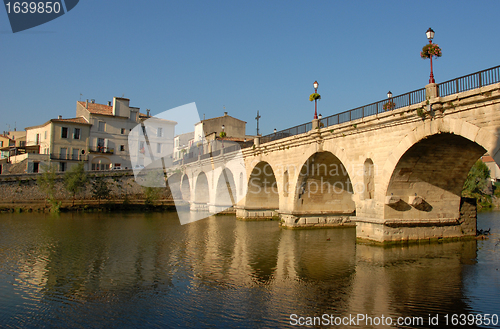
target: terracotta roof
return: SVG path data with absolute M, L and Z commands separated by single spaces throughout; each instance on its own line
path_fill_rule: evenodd
M 89 101 L 88 106 L 88 111 L 93 114 L 112 115 L 113 115 L 112 110 L 112 106 L 104 105 L 105 104 L 90 103 Z M 86 106 L 86 102 L 80 101 L 76 102 L 85 108 Z
M 50 121 L 57 122 L 69 122 L 82 124 L 86 124 L 90 125 L 90 124 L 86 119 L 82 117 L 78 117 L 78 118 L 58 119 L 53 119 Z
M 481 158 L 483 162 L 495 162 L 493 158 L 491 156 L 487 155 L 485 156 L 484 156 Z

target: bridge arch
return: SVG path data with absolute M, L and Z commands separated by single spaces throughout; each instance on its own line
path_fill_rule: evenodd
M 245 206 L 248 209 L 279 209 L 279 190 L 276 177 L 272 167 L 267 161 L 260 161 L 253 167 L 248 180 L 248 185 Z
M 191 199 L 191 189 L 189 179 L 187 174 L 183 174 L 185 175 L 182 175 L 180 183 L 180 189 L 183 201 L 190 201 Z
M 206 174 L 202 171 L 197 175 L 197 176 L 195 184 L 194 195 L 194 202 L 200 204 L 208 204 L 210 200 L 210 191 L 208 181 Z
M 214 201 L 216 206 L 221 207 L 230 207 L 236 205 L 237 201 L 237 191 L 235 182 L 233 174 L 231 170 L 227 168 L 223 168 L 218 176 L 215 187 L 215 197 Z
M 354 192 L 350 176 L 347 169 L 339 158 L 329 151 L 320 151 L 312 154 L 301 167 L 297 180 L 294 196 L 295 212 L 300 213 L 336 213 L 349 214 L 354 213 L 356 208 L 353 198 Z
M 441 218 L 458 218 L 461 192 L 468 173 L 473 164 L 486 152 L 498 156 L 498 136 L 493 132 L 461 120 L 445 118 L 422 123 L 402 139 L 387 160 L 382 171 L 382 191 L 387 192 L 378 194 L 379 198 L 385 198 L 384 218 L 432 219 Z

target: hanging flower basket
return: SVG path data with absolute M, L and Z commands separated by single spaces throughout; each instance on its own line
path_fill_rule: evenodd
M 422 49 L 422 50 L 420 53 L 421 58 L 425 59 L 430 58 L 431 58 L 431 56 L 437 57 L 441 57 L 442 56 L 442 52 L 440 47 L 436 44 L 426 44 Z
M 220 132 L 220 137 L 222 138 L 226 137 L 226 133 L 224 132 Z
M 309 99 L 311 102 L 316 100 L 320 100 L 321 98 L 320 94 L 316 93 L 314 93 L 310 95 L 309 98 Z
M 392 101 L 390 101 L 386 103 L 383 106 L 383 110 L 386 111 L 393 110 L 395 107 L 395 103 Z

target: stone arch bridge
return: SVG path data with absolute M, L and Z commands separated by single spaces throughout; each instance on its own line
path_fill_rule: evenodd
M 461 192 L 469 170 L 480 157 L 487 152 L 500 164 L 500 86 L 497 66 L 495 83 L 471 89 L 462 87 L 454 80 L 438 85 L 432 84 L 421 90 L 378 104 L 386 107 L 389 111 L 377 111 L 370 116 L 368 107 L 362 109 L 364 115 L 356 117 L 355 112 L 349 114 L 351 120 L 343 122 L 338 115 L 308 123 L 310 130 L 290 136 L 267 136 L 255 139 L 253 146 L 240 151 L 197 160 L 182 166 L 177 181 L 183 199 L 189 202 L 192 210 L 207 210 L 215 212 L 234 206 L 238 218 L 253 219 L 279 216 L 283 227 L 331 226 L 356 226 L 358 238 L 380 242 L 448 238 L 476 235 L 475 207 L 462 199 Z

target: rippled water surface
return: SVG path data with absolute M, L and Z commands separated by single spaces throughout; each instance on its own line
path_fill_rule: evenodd
M 423 317 L 427 321 L 429 314 L 442 316 L 449 314 L 500 313 L 500 243 L 500 212 L 479 213 L 478 228 L 491 228 L 490 240 L 424 244 L 386 248 L 355 243 L 355 229 L 289 230 L 280 229 L 277 222 L 241 222 L 230 216 L 212 217 L 181 226 L 175 213 L 131 214 L 62 214 L 56 217 L 44 214 L 0 214 L 0 327 L 22 328 L 229 327 L 289 327 L 291 314 L 306 317 L 327 315 L 340 316 L 363 314 L 374 317 Z

